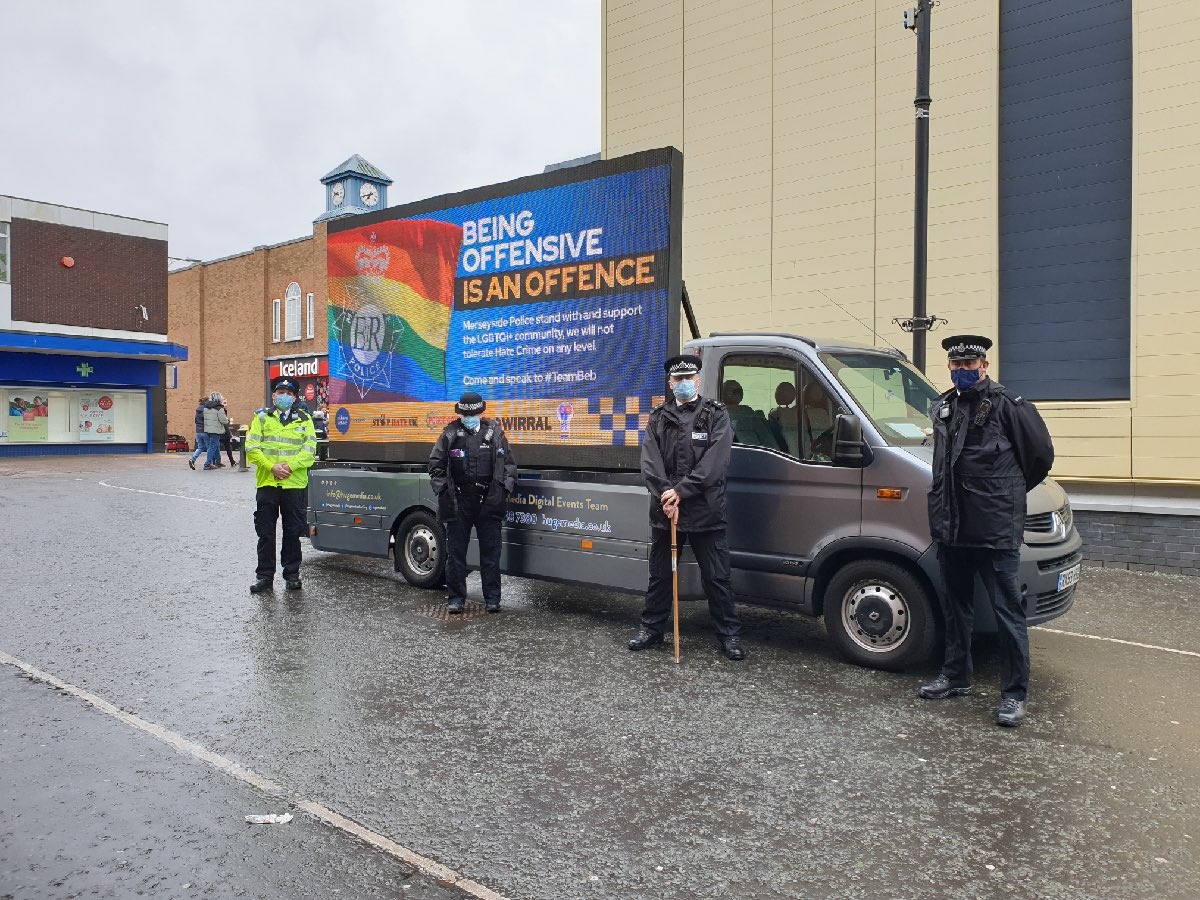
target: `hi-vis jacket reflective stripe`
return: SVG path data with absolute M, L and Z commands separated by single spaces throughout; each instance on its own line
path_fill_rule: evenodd
M 304 489 L 308 483 L 308 470 L 315 461 L 317 446 L 314 426 L 310 414 L 299 409 L 286 424 L 281 423 L 278 409 L 264 408 L 255 413 L 246 439 L 247 459 L 256 468 L 256 487 L 277 486 L 287 489 Z M 285 462 L 292 470 L 291 476 L 281 482 L 272 472 L 272 467 Z

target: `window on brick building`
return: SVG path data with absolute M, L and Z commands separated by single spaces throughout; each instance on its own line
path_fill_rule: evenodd
M 301 316 L 301 290 L 298 283 L 293 282 L 288 285 L 285 295 L 285 341 L 292 341 L 300 340 L 302 331 Z
M 315 310 L 314 303 L 314 294 L 311 292 L 306 295 L 306 306 L 307 338 L 311 339 L 315 337 L 315 327 L 314 314 Z
M 273 300 L 272 309 L 272 341 L 278 343 L 281 339 L 281 300 L 277 298 Z
M 9 283 L 10 279 L 9 250 L 10 245 L 9 232 L 9 223 L 5 222 L 0 222 L 0 283 Z

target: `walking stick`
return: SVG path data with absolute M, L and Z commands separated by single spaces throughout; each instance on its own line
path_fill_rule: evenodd
M 677 540 L 677 526 L 675 520 L 671 520 L 671 546 L 673 594 L 674 649 L 676 665 L 680 663 L 680 636 L 679 613 L 678 553 Z

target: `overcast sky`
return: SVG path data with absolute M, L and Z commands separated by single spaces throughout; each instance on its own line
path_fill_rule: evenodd
M 131 0 L 20 0 L 4 3 L 0 79 L 4 127 L 0 133 L 0 193 L 168 223 L 171 256 L 210 259 L 310 234 L 312 219 L 325 210 L 321 176 L 356 152 L 394 178 L 388 205 L 540 172 L 545 164 L 597 152 L 600 145 L 600 0 L 358 0 L 342 3 L 206 0 L 202 3 Z

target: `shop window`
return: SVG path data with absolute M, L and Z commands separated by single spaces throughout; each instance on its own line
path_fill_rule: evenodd
M 281 338 L 281 300 L 277 298 L 272 301 L 272 341 L 276 343 L 280 342 Z
M 306 306 L 307 338 L 311 339 L 315 337 L 314 304 L 314 294 L 311 292 L 306 295 Z
M 10 250 L 9 223 L 5 222 L 0 222 L 0 283 L 9 283 L 10 279 L 10 273 L 9 256 Z
M 301 319 L 301 289 L 297 282 L 292 282 L 287 288 L 285 295 L 285 341 L 296 341 L 301 339 L 302 324 Z

